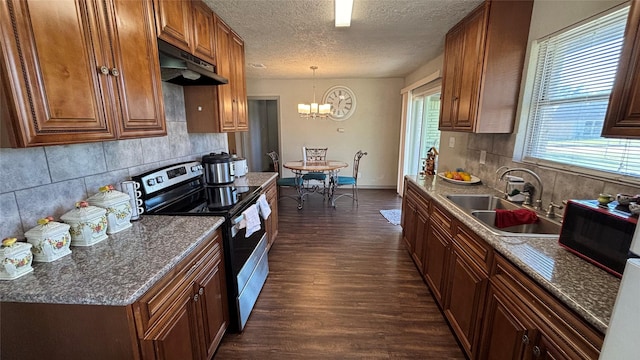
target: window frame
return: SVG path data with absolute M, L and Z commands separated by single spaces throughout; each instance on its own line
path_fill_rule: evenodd
M 596 14 L 576 23 L 532 41 L 530 46 L 526 71 L 523 77 L 522 103 L 518 116 L 519 123 L 513 157 L 514 162 L 537 166 L 542 168 L 575 174 L 580 174 L 585 176 L 610 182 L 616 182 L 628 185 L 636 186 L 640 185 L 640 177 L 617 174 L 610 172 L 557 162 L 550 160 L 525 156 L 526 149 L 529 139 L 529 132 L 528 127 L 530 120 L 529 116 L 533 102 L 535 81 L 536 81 L 537 63 L 540 47 L 540 42 L 578 27 L 629 6 L 629 2 L 624 2 L 605 11 Z

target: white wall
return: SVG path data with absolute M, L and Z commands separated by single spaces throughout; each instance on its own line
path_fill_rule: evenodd
M 283 162 L 302 159 L 302 146 L 320 146 L 329 148 L 328 155 L 330 159 L 346 161 L 350 167 L 341 171 L 350 175 L 354 154 L 360 149 L 369 153 L 361 161 L 358 185 L 363 188 L 395 188 L 396 183 L 400 124 L 401 97 L 399 92 L 405 82 L 400 78 L 388 78 L 384 79 L 316 79 L 316 99 L 320 104 L 325 91 L 334 85 L 344 85 L 353 90 L 357 100 L 357 106 L 355 112 L 349 119 L 339 122 L 328 119 L 302 119 L 297 112 L 297 103 L 310 103 L 313 98 L 313 79 L 302 80 L 247 79 L 247 96 L 278 96 L 280 100 L 280 156 Z M 293 176 L 288 170 L 284 169 L 283 176 Z M 342 128 L 345 132 L 337 132 L 338 128 Z

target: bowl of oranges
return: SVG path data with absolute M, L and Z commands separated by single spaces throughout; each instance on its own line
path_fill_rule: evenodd
M 465 185 L 469 185 L 479 183 L 481 180 L 477 177 L 470 174 L 459 168 L 455 171 L 447 171 L 437 174 L 438 176 L 446 181 L 457 184 Z

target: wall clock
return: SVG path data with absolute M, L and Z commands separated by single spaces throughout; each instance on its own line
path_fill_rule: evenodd
M 329 116 L 332 120 L 339 121 L 345 120 L 352 116 L 356 108 L 356 98 L 354 93 L 349 87 L 339 85 L 329 88 L 325 93 L 323 99 L 323 103 L 331 105 Z

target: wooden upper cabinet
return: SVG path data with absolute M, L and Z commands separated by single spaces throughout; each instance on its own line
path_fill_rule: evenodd
M 179 48 L 188 52 L 192 52 L 191 45 L 192 23 L 192 2 L 189 0 L 154 0 L 155 14 L 155 21 L 157 32 L 157 37 Z
M 445 46 L 440 124 L 440 130 L 472 132 L 479 133 L 511 133 L 513 128 L 528 37 L 533 0 L 523 1 L 486 1 L 450 30 L 445 39 Z
M 88 141 L 110 140 L 116 138 L 115 126 L 111 120 L 114 116 L 113 109 L 109 106 L 110 92 L 108 71 L 109 59 L 101 47 L 108 44 L 107 36 L 99 31 L 98 17 L 99 5 L 92 1 L 83 2 L 63 1 L 21 1 L 9 0 L 0 3 L 3 50 L 2 67 L 4 96 L 10 110 L 3 113 L 2 126 L 9 134 L 8 145 L 20 147 Z M 103 65 L 107 75 L 98 71 Z
M 248 131 L 249 127 L 247 113 L 247 101 L 246 84 L 244 71 L 245 67 L 244 42 L 233 30 L 231 33 L 230 52 L 233 72 L 230 79 L 230 83 L 233 95 L 234 117 L 235 131 Z
M 215 40 L 214 15 L 210 8 L 202 1 L 193 2 L 193 51 L 196 56 L 215 65 Z
M 214 14 L 208 6 L 202 1 L 178 0 L 155 0 L 154 3 L 156 16 L 155 21 L 159 38 L 212 64 L 215 64 Z
M 219 120 L 221 131 L 231 131 L 235 130 L 233 110 L 232 74 L 231 51 L 231 28 L 219 18 L 216 18 L 215 26 L 216 30 L 215 36 L 216 40 L 217 68 L 217 74 L 229 79 L 230 84 L 219 86 L 218 93 Z
M 166 134 L 155 33 L 152 26 L 152 10 L 149 2 L 141 1 L 20 1 L 8 0 L 0 3 L 0 13 L 3 42 L 2 72 L 4 81 L 2 97 L 9 110 L 0 112 L 3 130 L 3 146 L 22 147 L 89 142 L 129 137 L 156 136 Z
M 619 62 L 618 69 L 613 87 L 602 133 L 605 137 L 628 138 L 640 139 L 640 0 L 634 0 L 632 3 L 626 29 L 624 42 Z
M 156 34 L 153 27 L 153 10 L 150 3 L 146 1 L 113 0 L 113 10 L 110 14 L 112 27 L 118 33 L 113 36 L 114 48 L 113 46 L 114 65 L 111 73 L 118 89 L 121 115 L 117 117 L 118 121 L 118 139 L 166 135 L 166 124 L 164 114 L 164 110 Z M 120 72 L 117 76 L 113 70 Z

